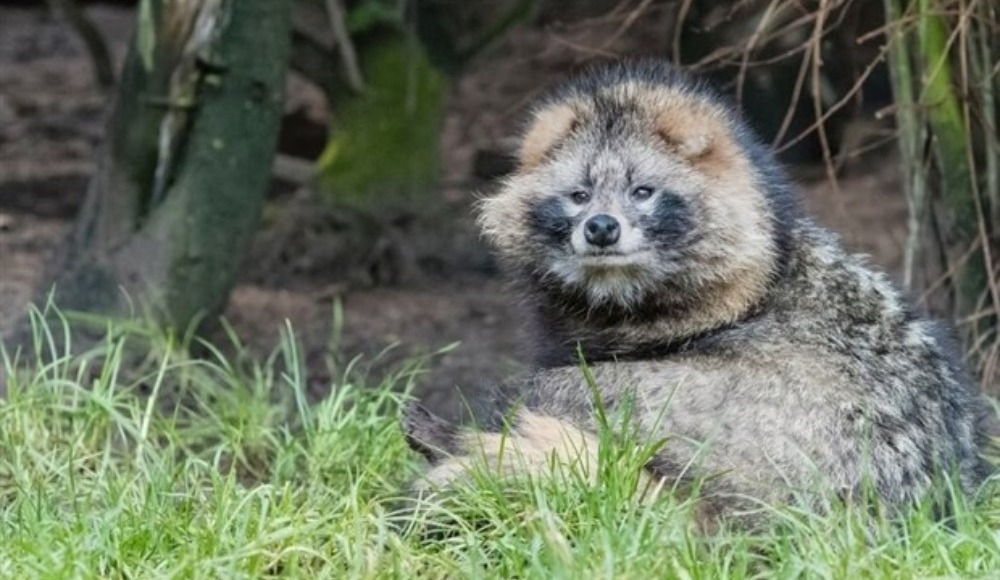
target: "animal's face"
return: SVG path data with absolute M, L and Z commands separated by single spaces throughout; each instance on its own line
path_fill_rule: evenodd
M 677 88 L 626 83 L 547 105 L 537 110 L 522 143 L 519 171 L 493 196 L 483 201 L 480 218 L 485 234 L 507 262 L 547 284 L 554 283 L 570 292 L 583 293 L 594 307 L 611 302 L 630 307 L 667 288 L 695 293 L 738 279 L 747 283 L 746 301 L 765 283 L 775 253 L 767 204 L 749 160 L 733 137 L 728 111 Z M 676 296 L 677 301 L 689 302 L 692 296 Z
M 654 289 L 663 278 L 681 273 L 684 252 L 698 239 L 697 206 L 689 201 L 702 185 L 698 175 L 660 150 L 652 138 L 641 134 L 625 134 L 604 143 L 592 135 L 581 135 L 566 144 L 549 162 L 540 164 L 525 181 L 534 192 L 527 204 L 526 226 L 527 242 L 536 246 L 530 252 L 539 260 L 531 265 L 567 286 L 585 288 L 593 301 L 618 300 L 625 303 L 637 301 L 643 292 Z

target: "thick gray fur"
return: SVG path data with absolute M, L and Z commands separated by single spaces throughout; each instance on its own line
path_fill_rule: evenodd
M 665 64 L 647 63 L 610 65 L 568 83 L 541 102 L 537 119 L 544 123 L 546 109 L 573 102 L 582 112 L 536 166 L 526 167 L 483 210 L 485 228 L 537 316 L 538 368 L 506 385 L 503 399 L 517 399 L 527 413 L 556 418 L 585 432 L 597 432 L 592 393 L 575 358 L 582 350 L 604 404 L 611 410 L 629 399 L 635 423 L 644 440 L 669 439 L 647 471 L 667 481 L 707 477 L 700 493 L 724 516 L 755 505 L 797 502 L 819 509 L 829 497 L 858 498 L 868 486 L 882 502 L 897 507 L 921 499 L 941 474 L 954 475 L 961 489 L 973 493 L 987 475 L 977 426 L 978 399 L 946 332 L 937 324 L 918 314 L 885 275 L 843 248 L 839 240 L 797 209 L 792 188 L 767 149 L 757 142 L 729 105 L 714 92 Z M 760 196 L 761 218 L 753 223 L 769 241 L 761 246 L 762 291 L 732 317 L 711 318 L 714 283 L 737 276 L 719 264 L 747 249 L 705 205 L 713 178 L 702 179 L 690 166 L 716 172 L 727 157 L 706 160 L 699 144 L 665 149 L 662 175 L 648 168 L 659 157 L 645 116 L 632 110 L 642 105 L 607 90 L 631 83 L 705 102 L 723 115 L 705 123 L 721 125 L 748 165 L 745 190 Z M 567 234 L 592 213 L 589 206 L 578 211 L 565 195 L 581 185 L 568 182 L 582 170 L 584 183 L 594 186 L 593 211 L 616 212 L 638 244 L 652 244 L 656 253 L 614 274 L 635 277 L 634 287 L 600 270 L 607 291 L 588 293 L 589 275 L 576 266 L 580 253 Z M 433 457 L 428 475 L 445 486 L 457 477 L 453 461 L 476 452 L 460 432 L 423 413 L 408 414 L 408 429 L 424 442 L 419 447 L 450 450 L 450 454 Z M 655 186 L 671 191 L 674 213 L 668 214 L 621 201 L 644 171 Z M 668 152 L 696 150 L 692 162 L 672 160 Z M 664 231 L 671 236 L 669 248 L 653 239 Z M 541 191 L 562 178 L 567 185 Z M 678 220 L 657 229 L 656 220 Z

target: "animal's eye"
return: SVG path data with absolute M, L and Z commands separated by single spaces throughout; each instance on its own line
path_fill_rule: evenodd
M 646 186 L 642 186 L 635 189 L 631 192 L 631 196 L 633 200 L 640 201 L 644 201 L 650 198 L 653 194 L 653 189 Z
M 570 197 L 573 202 L 577 204 L 583 204 L 589 202 L 591 198 L 590 192 L 579 190 L 570 194 Z

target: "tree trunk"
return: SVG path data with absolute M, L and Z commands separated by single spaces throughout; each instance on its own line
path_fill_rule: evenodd
M 201 2 L 146 0 L 140 5 L 138 30 L 131 44 L 98 164 L 68 249 L 56 272 L 56 303 L 63 309 L 118 315 L 151 310 L 172 328 L 185 330 L 200 317 L 220 313 L 235 280 L 243 252 L 256 228 L 267 187 L 279 129 L 290 40 L 290 2 L 286 0 L 205 0 Z

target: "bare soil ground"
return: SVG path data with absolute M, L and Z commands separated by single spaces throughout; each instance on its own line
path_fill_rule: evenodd
M 521 341 L 520 317 L 476 232 L 469 213 L 475 191 L 485 185 L 473 177 L 477 152 L 506 147 L 525 101 L 552 78 L 580 59 L 580 31 L 557 32 L 517 29 L 453 83 L 441 146 L 443 162 L 441 199 L 413 213 L 399 212 L 382 221 L 376 237 L 358 238 L 349 218 L 303 195 L 288 196 L 288 185 L 277 184 L 258 240 L 250 250 L 245 273 L 224 314 L 241 338 L 256 351 L 274 347 L 281 327 L 289 320 L 301 339 L 318 394 L 330 385 L 327 364 L 333 337 L 341 361 L 361 354 L 369 360 L 392 343 L 401 345 L 376 365 L 376 371 L 413 353 L 427 352 L 459 340 L 459 348 L 433 360 L 421 387 L 435 409 L 448 414 L 459 404 L 452 387 L 466 388 L 504 376 L 516 367 Z M 60 244 L 85 193 L 110 96 L 98 89 L 82 46 L 65 25 L 42 8 L 0 8 L 0 330 L 23 312 L 37 289 L 47 261 Z M 886 151 L 847 167 L 836 191 L 814 170 L 802 171 L 806 205 L 843 236 L 849 247 L 867 254 L 895 275 L 900 270 L 906 209 L 897 179 L 898 165 Z M 127 9 L 97 6 L 88 8 L 120 60 L 132 26 L 133 14 Z M 288 112 L 322 125 L 326 113 L 322 100 L 305 82 L 290 79 Z M 636 34 L 626 35 L 602 51 L 627 51 L 663 40 Z M 299 133 L 291 123 L 281 142 L 288 151 L 316 136 Z M 339 300 L 344 310 L 343 326 L 336 333 L 333 322 L 334 302 Z

